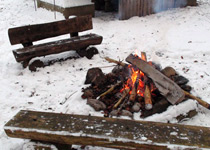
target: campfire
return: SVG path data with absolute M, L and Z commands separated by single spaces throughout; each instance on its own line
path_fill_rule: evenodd
M 108 58 L 104 58 L 110 62 L 118 65 L 113 68 L 112 72 L 105 75 L 100 68 L 92 68 L 88 70 L 86 78 L 85 84 L 91 84 L 88 88 L 83 89 L 83 93 L 82 98 L 87 99 L 87 103 L 91 106 L 97 111 L 103 111 L 105 117 L 112 116 L 126 116 L 133 117 L 133 113 L 137 112 L 141 112 L 141 117 L 145 118 L 156 113 L 160 113 L 164 111 L 171 105 L 177 104 L 185 100 L 189 97 L 195 99 L 202 105 L 208 109 L 210 105 L 188 93 L 191 91 L 191 86 L 187 85 L 189 80 L 184 77 L 180 75 L 171 67 L 167 67 L 161 70 L 161 66 L 147 60 L 146 53 L 142 52 L 141 57 L 135 54 L 129 55 L 125 60 L 131 64 L 128 64 Z

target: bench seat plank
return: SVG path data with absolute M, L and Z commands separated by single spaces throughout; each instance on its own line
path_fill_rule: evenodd
M 71 50 L 79 50 L 79 49 L 88 47 L 90 45 L 94 45 L 101 44 L 102 40 L 102 36 L 101 36 L 94 34 L 88 34 L 88 35 L 73 37 L 70 39 L 61 40 L 53 42 L 46 43 L 38 45 L 36 45 L 24 48 L 16 49 L 18 50 L 13 50 L 13 53 L 17 62 L 25 61 L 35 57 L 44 56 L 52 54 L 55 54 Z
M 163 123 L 143 121 L 138 121 L 119 119 L 98 117 L 77 115 L 63 114 L 43 112 L 30 111 L 22 110 L 11 120 L 5 125 L 4 129 L 7 135 L 11 137 L 31 139 L 35 140 L 66 144 L 89 145 L 107 147 L 125 149 L 155 149 L 153 150 L 162 149 L 160 150 L 168 149 L 167 145 L 172 144 L 177 146 L 181 145 L 190 146 L 190 148 L 196 148 L 201 147 L 210 148 L 210 128 L 204 127 L 193 126 L 174 124 Z

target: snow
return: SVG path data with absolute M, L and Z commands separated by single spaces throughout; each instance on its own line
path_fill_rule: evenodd
M 66 8 L 71 7 L 80 6 L 85 5 L 92 4 L 91 0 L 55 0 L 55 5 Z M 49 3 L 54 5 L 54 0 L 41 0 L 41 1 Z
M 11 50 L 22 47 L 18 45 L 11 46 L 8 36 L 8 28 L 31 24 L 45 23 L 55 21 L 53 12 L 40 8 L 35 12 L 33 0 L 0 0 L 0 11 L 1 15 L 0 20 L 0 83 L 1 87 L 0 96 L 0 150 L 22 150 L 24 145 L 29 140 L 16 139 L 7 137 L 3 129 L 4 124 L 12 118 L 16 113 L 22 109 L 63 113 L 80 114 L 86 115 L 90 114 L 94 116 L 103 116 L 102 112 L 95 112 L 90 106 L 86 105 L 86 100 L 81 99 L 81 89 L 85 87 L 84 83 L 87 70 L 92 67 L 101 67 L 106 74 L 111 71 L 112 67 L 104 67 L 113 65 L 102 59 L 107 56 L 116 59 L 124 60 L 131 53 L 135 51 L 139 52 L 144 51 L 147 53 L 148 59 L 162 65 L 162 67 L 171 66 L 175 68 L 180 74 L 186 77 L 190 80 L 190 84 L 193 88 L 192 93 L 197 96 L 210 103 L 210 48 L 210 1 L 206 0 L 200 0 L 198 7 L 179 8 L 144 17 L 134 17 L 125 21 L 118 21 L 116 14 L 111 13 L 105 14 L 98 11 L 93 19 L 93 30 L 83 33 L 95 33 L 103 36 L 103 44 L 96 46 L 99 50 L 100 54 L 95 56 L 90 60 L 83 58 L 69 60 L 57 63 L 48 67 L 38 69 L 38 72 L 31 72 L 27 69 L 23 69 L 20 63 L 16 62 Z M 197 104 L 194 100 L 190 100 L 180 104 L 169 107 L 167 111 L 161 114 L 157 114 L 145 119 L 145 120 L 177 123 L 175 116 L 193 108 L 198 109 L 198 114 L 193 118 L 183 121 L 181 124 L 203 126 L 210 127 L 210 121 L 209 119 L 210 111 Z M 70 37 L 65 35 L 56 38 L 44 40 L 45 41 L 57 40 Z M 57 20 L 65 19 L 62 14 L 56 13 Z M 144 120 L 139 118 L 139 114 L 135 114 L 135 120 Z M 66 98 L 67 100 L 63 105 L 59 104 L 65 101 Z M 94 147 L 89 149 L 103 149 Z

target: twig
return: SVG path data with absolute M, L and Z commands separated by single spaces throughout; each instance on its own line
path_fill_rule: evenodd
M 184 92 L 186 97 L 196 100 L 199 104 L 208 109 L 210 109 L 210 104 L 209 104 L 206 102 L 197 97 L 196 97 L 193 95 L 183 90 L 183 92 Z
M 124 99 L 124 100 L 120 107 L 118 108 L 117 113 L 118 115 L 119 113 L 122 109 L 126 102 L 126 99 Z
M 103 66 L 98 68 L 105 68 L 114 67 L 118 65 L 112 65 L 110 66 Z
M 109 61 L 107 62 L 118 64 L 116 65 L 126 66 L 127 64 L 120 61 L 115 60 L 108 57 L 105 57 L 105 60 Z
M 124 99 L 130 91 L 130 89 L 126 89 L 125 88 L 124 93 L 120 99 L 118 101 L 113 107 L 113 109 L 116 109 Z
M 59 104 L 62 105 L 65 103 L 66 103 L 67 100 L 73 95 L 78 91 L 76 91 L 74 92 L 67 97 L 66 99 L 66 96 L 64 101 Z
M 99 98 L 104 96 L 108 94 L 114 90 L 117 86 L 121 84 L 121 82 L 119 82 L 117 83 L 112 86 L 106 91 L 97 97 L 98 100 Z

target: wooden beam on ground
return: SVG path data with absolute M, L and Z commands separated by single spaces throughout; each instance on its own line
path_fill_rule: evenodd
M 7 135 L 11 137 L 28 139 L 64 144 L 88 145 L 97 146 L 114 148 L 125 149 L 136 149 L 141 150 L 145 149 L 156 150 L 163 150 L 168 149 L 167 145 L 176 146 L 187 146 L 191 148 L 210 148 L 210 128 L 204 127 L 184 125 L 163 123 L 143 121 L 139 121 L 119 119 L 98 117 L 90 116 L 74 115 L 57 113 L 41 112 L 30 111 L 22 110 L 11 120 L 5 125 L 4 129 Z
M 44 56 L 52 54 L 55 54 L 71 50 L 79 50 L 79 49 L 88 47 L 90 45 L 96 45 L 101 43 L 102 41 L 102 36 L 101 36 L 94 34 L 89 34 L 87 35 L 86 35 L 78 37 L 74 37 L 70 39 L 62 40 L 59 41 L 42 44 L 28 47 L 19 49 L 13 51 L 13 53 L 15 57 L 17 62 L 25 61 L 26 60 L 30 60 L 30 59 L 35 57 Z
M 92 29 L 92 17 L 90 16 L 79 16 L 81 17 L 77 17 L 65 20 L 53 22 L 42 24 L 31 25 L 20 27 L 12 28 L 8 30 L 8 31 L 10 42 L 12 45 L 17 44 L 22 44 L 29 43 L 47 38 L 52 37 L 53 37 L 65 34 L 77 32 L 80 32 Z

